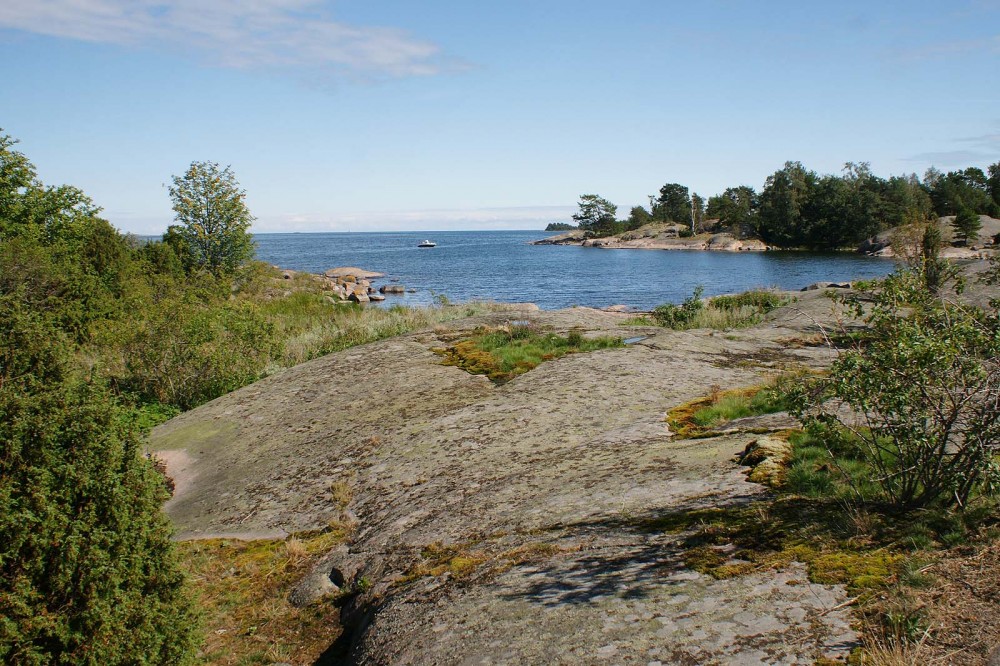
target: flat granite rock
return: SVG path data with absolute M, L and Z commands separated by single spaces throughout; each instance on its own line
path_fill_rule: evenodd
M 820 656 L 843 657 L 854 644 L 841 587 L 809 584 L 800 566 L 720 581 L 684 569 L 674 535 L 643 532 L 642 522 L 679 509 L 746 503 L 768 492 L 747 480 L 733 459 L 748 440 L 737 432 L 703 440 L 676 440 L 664 422 L 669 409 L 721 387 L 755 386 L 785 365 L 816 368 L 828 364 L 832 352 L 811 342 L 824 322 L 833 322 L 832 302 L 820 292 L 806 292 L 755 329 L 728 333 L 621 327 L 629 316 L 584 308 L 548 312 L 525 309 L 483 316 L 335 353 L 276 374 L 180 416 L 154 430 L 150 446 L 185 464 L 180 493 L 166 507 L 182 538 L 276 535 L 320 527 L 347 514 L 356 524 L 348 546 L 330 554 L 327 564 L 366 582 L 366 591 L 344 610 L 351 664 L 614 664 L 811 663 Z M 570 355 L 543 365 L 501 386 L 442 363 L 435 352 L 481 326 L 525 320 L 544 329 L 644 338 L 627 347 Z M 428 546 L 462 549 L 494 559 L 471 576 L 410 576 Z M 352 497 L 348 507 L 339 506 L 330 490 L 335 483 L 348 486 Z

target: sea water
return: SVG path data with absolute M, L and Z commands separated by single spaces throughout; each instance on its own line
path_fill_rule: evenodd
M 442 231 L 428 232 L 255 234 L 259 259 L 284 268 L 316 273 L 338 266 L 354 266 L 387 274 L 374 284 L 395 283 L 415 291 L 401 295 L 387 295 L 385 304 L 426 305 L 446 297 L 449 301 L 490 300 L 505 302 L 531 302 L 546 310 L 579 305 L 599 308 L 619 304 L 645 310 L 663 303 L 680 303 L 700 285 L 706 296 L 739 292 L 762 286 L 796 290 L 818 281 L 843 281 L 884 276 L 896 268 L 892 260 L 847 253 L 763 252 L 726 252 L 587 248 L 576 246 L 530 245 L 531 241 L 553 235 L 543 231 Z M 424 238 L 436 242 L 435 248 L 417 248 Z

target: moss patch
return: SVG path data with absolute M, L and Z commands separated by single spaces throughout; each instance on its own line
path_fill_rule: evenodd
M 471 338 L 459 341 L 445 349 L 434 351 L 444 357 L 443 364 L 462 368 L 472 374 L 483 374 L 496 383 L 503 383 L 536 367 L 543 362 L 570 354 L 624 346 L 621 338 L 613 337 L 584 338 L 580 332 L 571 332 L 565 336 L 538 331 L 534 327 L 522 325 L 509 325 L 504 327 L 492 328 L 482 327 L 475 329 Z
M 896 582 L 908 556 L 905 550 L 892 544 L 878 546 L 844 519 L 842 508 L 835 503 L 819 502 L 783 496 L 771 502 L 761 502 L 745 506 L 696 510 L 665 515 L 645 523 L 645 529 L 681 534 L 684 561 L 687 567 L 718 579 L 730 578 L 758 571 L 785 567 L 796 561 L 807 565 L 810 582 L 824 584 L 844 584 L 852 595 L 870 596 L 872 591 L 888 588 Z

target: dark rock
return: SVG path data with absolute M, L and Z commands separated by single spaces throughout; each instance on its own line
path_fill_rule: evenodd
M 834 282 L 817 282 L 803 288 L 799 291 L 809 291 L 823 289 L 851 289 L 852 287 L 851 282 L 844 282 L 840 283 Z
M 383 285 L 379 288 L 379 292 L 385 294 L 401 294 L 405 292 L 405 286 L 398 284 L 394 284 L 392 285 Z

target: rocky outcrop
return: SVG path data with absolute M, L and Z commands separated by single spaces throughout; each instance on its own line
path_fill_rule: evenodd
M 702 250 L 738 252 L 745 251 L 765 251 L 769 248 L 762 241 L 755 239 L 738 239 L 729 233 L 702 234 L 686 238 L 679 235 L 687 228 L 680 225 L 664 224 L 652 224 L 619 235 L 599 238 L 588 237 L 585 232 L 577 231 L 533 242 L 537 245 L 553 244 L 558 245 L 572 244 L 587 247 L 618 249 Z
M 384 277 L 384 274 L 355 267 L 340 267 L 329 269 L 323 273 L 326 278 L 354 278 L 353 281 L 365 279 L 369 280 Z
M 318 287 L 330 299 L 335 302 L 345 302 L 366 303 L 374 301 L 378 302 L 386 300 L 384 294 L 405 294 L 405 286 L 396 284 L 384 285 L 379 288 L 373 287 L 372 280 L 383 277 L 385 274 L 354 267 L 342 267 L 330 269 L 319 275 L 312 275 L 291 270 L 274 267 L 280 274 L 280 280 L 291 282 L 304 279 L 310 280 L 310 290 Z M 285 296 L 291 291 L 282 292 Z
M 687 568 L 677 534 L 648 527 L 676 511 L 740 505 L 768 491 L 747 479 L 732 458 L 745 447 L 747 435 L 737 432 L 699 440 L 681 440 L 666 429 L 665 412 L 720 387 L 757 386 L 771 369 L 733 359 L 776 358 L 791 366 L 826 367 L 834 353 L 824 347 L 788 343 L 815 335 L 814 326 L 832 321 L 830 301 L 821 290 L 801 293 L 795 305 L 776 310 L 758 328 L 726 334 L 619 325 L 631 316 L 585 308 L 558 311 L 518 310 L 485 315 L 339 352 L 284 371 L 186 413 L 153 430 L 153 449 L 188 452 L 193 477 L 166 507 L 182 538 L 276 534 L 323 528 L 347 515 L 353 530 L 345 547 L 332 553 L 302 586 L 323 594 L 332 590 L 321 577 L 339 570 L 344 580 L 330 583 L 357 592 L 343 608 L 349 664 L 750 663 L 812 663 L 821 657 L 844 657 L 855 643 L 844 588 L 809 583 L 800 564 L 720 581 Z M 474 329 L 522 320 L 562 334 L 645 336 L 635 344 L 552 360 L 502 386 L 441 363 L 435 351 L 469 335 Z M 336 500 L 332 488 L 350 488 L 348 506 Z
M 586 231 L 575 230 L 532 242 L 533 245 L 565 245 L 578 244 L 588 237 Z

